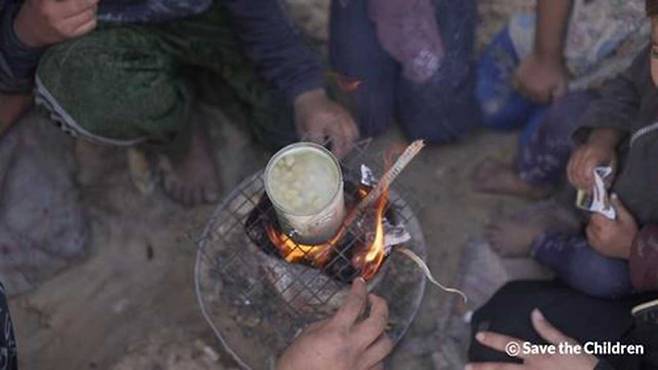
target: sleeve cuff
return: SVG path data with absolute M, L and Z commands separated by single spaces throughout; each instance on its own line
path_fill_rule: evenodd
M 286 96 L 292 104 L 298 96 L 304 93 L 313 90 L 326 88 L 324 78 L 321 73 L 316 73 L 316 74 L 299 79 L 299 82 L 297 82 L 288 87 L 285 92 Z
M 2 16 L 0 27 L 0 48 L 2 67 L 2 89 L 14 92 L 23 91 L 29 91 L 32 85 L 35 71 L 45 48 L 33 48 L 26 45 L 19 39 L 14 30 L 14 21 L 19 5 L 15 3 L 8 3 Z

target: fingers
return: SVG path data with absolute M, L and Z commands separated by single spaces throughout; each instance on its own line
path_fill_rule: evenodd
M 336 156 L 340 158 L 346 155 L 352 148 L 352 146 L 358 137 L 358 129 L 350 114 L 344 111 L 334 123 L 329 126 L 328 129 L 332 145 L 332 150 Z
M 575 188 L 579 189 L 583 189 L 582 170 L 582 148 L 580 148 L 575 151 L 571 157 L 567 166 L 567 176 L 569 181 Z
M 78 37 L 86 34 L 90 32 L 96 28 L 97 24 L 97 20 L 94 16 L 94 18 L 87 22 L 88 23 L 83 24 L 73 31 L 73 33 L 69 36 L 74 37 Z
M 592 225 L 588 225 L 585 231 L 586 233 L 587 240 L 590 245 L 594 247 L 596 247 L 600 245 L 600 238 L 599 234 L 596 230 Z
M 565 335 L 546 320 L 542 313 L 538 309 L 534 309 L 531 314 L 531 319 L 533 326 L 539 335 L 544 339 L 550 343 L 555 345 L 559 345 L 561 343 L 575 343 L 575 341 L 569 337 Z
M 337 312 L 332 320 L 332 322 L 345 328 L 351 327 L 356 321 L 365 308 L 366 302 L 367 292 L 365 280 L 358 278 L 353 282 L 351 291 L 342 306 Z
M 369 370 L 384 370 L 384 366 L 383 363 L 380 363 L 370 368 Z
M 580 188 L 590 192 L 593 184 L 593 171 L 594 167 L 589 162 L 589 157 L 585 154 L 579 156 L 578 161 L 576 164 L 576 181 Z
M 355 333 L 355 340 L 360 348 L 366 348 L 382 335 L 388 322 L 389 313 L 387 304 L 385 300 L 375 295 L 372 294 L 368 296 L 370 304 L 370 314 L 368 318 L 356 326 L 354 333 Z
M 517 88 L 520 94 L 529 99 L 537 103 L 542 104 L 546 104 L 550 103 L 551 99 L 551 95 L 550 90 L 546 89 L 547 90 L 532 90 L 527 87 L 522 83 L 518 83 Z
M 373 344 L 366 350 L 359 360 L 359 364 L 358 369 L 369 369 L 381 362 L 389 355 L 393 348 L 393 343 L 389 337 L 384 334 Z
M 501 363 L 490 362 L 486 363 L 471 363 L 466 366 L 466 370 L 520 370 L 524 369 L 523 365 L 518 364 L 506 363 Z
M 513 86 L 520 94 L 529 99 L 538 103 L 546 104 L 550 102 L 550 89 L 545 89 L 533 88 L 529 86 L 525 83 L 519 70 L 518 69 L 514 76 L 513 82 Z
M 480 332 L 476 334 L 476 339 L 483 345 L 504 353 L 508 353 L 511 346 L 517 349 L 522 348 L 522 341 L 516 338 L 492 332 Z M 523 358 L 521 351 L 517 351 L 518 353 L 515 357 Z M 513 343 L 514 345 L 509 344 Z
M 589 225 L 593 230 L 598 232 L 607 227 L 613 222 L 602 215 L 597 213 L 593 213 L 590 218 Z
M 323 130 L 310 130 L 306 132 L 305 132 L 302 138 L 303 140 L 307 140 L 321 145 L 325 144 L 325 134 Z
M 575 168 L 575 161 L 576 163 L 575 153 L 573 154 L 569 160 L 567 166 L 567 178 L 570 184 L 576 188 L 578 188 L 577 186 Z
M 587 147 L 578 148 L 571 157 L 567 166 L 567 174 L 569 181 L 574 187 L 590 192 L 593 184 L 594 168 L 598 165 L 595 158 L 591 158 L 587 151 Z
M 561 79 L 560 79 L 555 87 L 552 92 L 552 99 L 554 100 L 563 97 L 568 91 L 568 87 L 567 80 Z
M 67 0 L 56 3 L 62 8 L 60 10 L 63 17 L 66 19 L 76 16 L 93 8 L 96 8 L 99 0 Z
M 323 327 L 328 321 L 329 320 L 321 320 L 323 321 L 319 321 L 312 323 L 305 328 L 304 331 L 306 333 L 317 330 Z
M 631 221 L 635 221 L 633 217 L 628 210 L 621 201 L 616 193 L 613 193 L 610 198 L 610 202 L 614 207 L 617 212 L 618 219 L 620 222 Z

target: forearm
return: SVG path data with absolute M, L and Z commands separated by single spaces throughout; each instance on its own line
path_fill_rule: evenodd
M 539 57 L 558 62 L 562 61 L 571 10 L 573 1 L 571 0 L 539 0 L 537 6 L 537 19 L 535 36 L 534 53 Z
M 227 0 L 223 3 L 228 7 L 238 34 L 249 57 L 254 62 L 262 76 L 276 87 L 285 93 L 291 101 L 304 92 L 324 87 L 324 81 L 323 66 L 318 55 L 305 44 L 302 37 L 290 19 L 279 1 L 265 0 Z

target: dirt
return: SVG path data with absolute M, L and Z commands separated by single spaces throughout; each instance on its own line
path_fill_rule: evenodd
M 121 370 L 144 369 L 236 369 L 235 365 L 221 347 L 200 315 L 194 292 L 193 275 L 195 248 L 192 237 L 208 218 L 214 206 L 185 208 L 170 201 L 157 186 L 152 190 L 139 191 L 130 179 L 125 150 L 78 144 L 79 181 L 92 223 L 92 239 L 89 244 L 90 252 L 86 258 L 45 282 L 32 292 L 12 299 L 10 303 L 17 332 L 21 369 L 108 369 Z M 477 162 L 489 155 L 509 159 L 513 154 L 517 135 L 477 132 L 462 143 L 426 149 L 407 169 L 401 181 L 411 189 L 423 206 L 418 212 L 429 250 L 428 264 L 439 280 L 448 283 L 454 282 L 461 251 L 468 242 L 480 239 L 483 225 L 492 215 L 519 206 L 508 198 L 482 195 L 472 192 L 469 181 L 471 172 Z M 231 189 L 242 179 L 264 165 L 270 153 L 254 142 L 245 131 L 226 119 L 217 108 L 207 104 L 198 106 L 199 117 L 217 122 L 213 134 L 225 189 Z M 391 358 L 392 369 L 434 369 L 438 349 L 437 332 L 441 305 L 448 299 L 445 292 L 429 287 L 415 323 Z M 487 25 L 479 34 L 480 44 L 502 25 L 509 11 L 526 5 L 524 0 L 480 1 L 481 17 Z M 296 9 L 295 17 L 302 19 L 317 39 L 326 40 L 325 32 L 327 1 L 291 1 Z M 394 129 L 374 141 L 372 149 L 382 152 L 393 145 L 404 142 L 398 130 Z

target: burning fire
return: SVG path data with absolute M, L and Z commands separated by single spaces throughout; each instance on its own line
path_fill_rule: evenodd
M 313 245 L 299 244 L 283 233 L 278 230 L 272 225 L 268 225 L 266 229 L 269 239 L 277 249 L 282 258 L 291 263 L 307 262 L 317 268 L 325 267 L 333 255 L 334 247 L 338 245 L 347 232 L 350 223 L 344 223 L 333 238 L 323 244 Z M 384 240 L 384 228 L 383 224 L 386 208 L 388 204 L 388 191 L 384 191 L 375 204 L 374 231 L 374 236 L 369 244 L 357 246 L 351 262 L 354 268 L 361 271 L 361 276 L 367 280 L 371 279 L 379 270 L 384 261 L 386 254 Z M 360 187 L 357 192 L 359 200 L 365 198 L 372 189 L 364 187 Z M 353 219 L 348 216 L 346 220 Z
M 299 245 L 288 237 L 277 230 L 271 224 L 267 228 L 267 233 L 270 240 L 276 247 L 283 258 L 289 262 L 307 262 L 316 267 L 323 267 L 330 261 L 335 248 L 347 233 L 349 226 L 362 214 L 373 208 L 369 205 L 374 204 L 374 233 L 372 241 L 358 247 L 352 255 L 351 263 L 354 268 L 361 271 L 361 275 L 364 279 L 368 280 L 374 277 L 381 267 L 386 256 L 384 226 L 383 222 L 386 208 L 388 204 L 388 195 L 390 185 L 400 173 L 423 148 L 425 144 L 422 140 L 416 140 L 404 149 L 395 162 L 387 170 L 374 188 L 359 187 L 356 205 L 348 214 L 335 236 L 325 243 L 317 245 Z M 385 162 L 392 163 L 391 158 L 386 158 Z M 390 151 L 388 155 L 393 156 L 394 151 Z
M 369 245 L 356 253 L 352 260 L 352 265 L 362 270 L 361 275 L 366 280 L 371 279 L 379 270 L 383 262 L 386 255 L 384 239 L 384 226 L 383 228 L 384 215 L 388 201 L 388 191 L 385 191 L 379 198 L 376 204 L 375 212 L 375 232 L 373 240 Z

